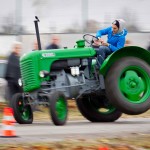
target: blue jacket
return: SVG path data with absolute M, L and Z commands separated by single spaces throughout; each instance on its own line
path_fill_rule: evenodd
M 101 37 L 103 35 L 108 35 L 107 43 L 111 44 L 109 46 L 110 50 L 114 52 L 115 51 L 123 47 L 124 47 L 125 41 L 125 37 L 127 34 L 127 30 L 125 29 L 121 32 L 117 34 L 115 34 L 113 35 L 112 31 L 112 27 L 108 27 L 108 28 L 101 30 L 97 31 L 96 36 L 97 37 Z

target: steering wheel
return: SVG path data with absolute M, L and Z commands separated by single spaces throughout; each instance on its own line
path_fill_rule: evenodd
M 97 41 L 98 39 L 98 38 L 90 34 L 86 34 L 82 36 L 84 37 L 83 38 L 88 44 L 92 45 L 96 39 Z

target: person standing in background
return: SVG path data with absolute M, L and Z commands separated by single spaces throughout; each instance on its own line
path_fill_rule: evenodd
M 5 78 L 7 82 L 7 97 L 6 97 L 8 101 L 10 107 L 12 106 L 11 104 L 13 95 L 16 93 L 18 93 L 22 92 L 22 87 L 20 87 L 18 83 L 18 79 L 21 78 L 20 67 L 19 61 L 20 57 L 21 50 L 22 48 L 22 44 L 19 42 L 14 42 L 12 47 L 12 51 L 8 58 L 8 63 L 6 69 Z
M 60 40 L 58 36 L 54 35 L 53 35 L 51 39 L 50 44 L 45 48 L 48 49 L 59 49 L 60 48 L 59 44 Z
M 37 40 L 34 40 L 32 52 L 33 51 L 39 50 L 38 45 L 38 44 Z
M 125 44 L 124 46 L 127 47 L 127 46 L 131 46 L 131 41 L 128 39 L 126 39 Z
M 148 45 L 147 49 L 150 53 L 150 43 L 149 41 L 149 47 Z

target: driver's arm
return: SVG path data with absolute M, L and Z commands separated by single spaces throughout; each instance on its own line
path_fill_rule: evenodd
M 109 44 L 109 49 L 110 47 L 111 51 L 113 51 L 113 52 L 118 50 L 124 47 L 125 42 L 125 38 L 123 36 L 122 39 L 121 37 L 117 43 L 117 46 L 112 46 L 114 45 Z
M 103 35 L 107 35 L 110 30 L 111 32 L 112 27 L 110 27 L 97 31 L 96 36 L 97 38 L 102 36 Z

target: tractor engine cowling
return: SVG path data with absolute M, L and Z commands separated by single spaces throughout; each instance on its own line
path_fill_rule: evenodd
M 75 48 L 71 49 L 65 49 L 49 50 L 33 51 L 21 57 L 20 62 L 21 71 L 21 75 L 23 86 L 24 93 L 25 92 L 30 92 L 38 89 L 41 87 L 41 83 L 45 81 L 50 81 L 50 77 L 45 78 L 41 78 L 39 75 L 39 74 L 41 71 L 45 71 L 50 72 L 54 70 L 70 69 L 72 73 L 72 75 L 77 75 L 79 74 L 79 70 L 78 67 L 80 66 L 81 68 L 86 66 L 88 65 L 87 62 L 88 58 L 91 57 L 95 56 L 96 53 L 94 49 L 92 48 Z

